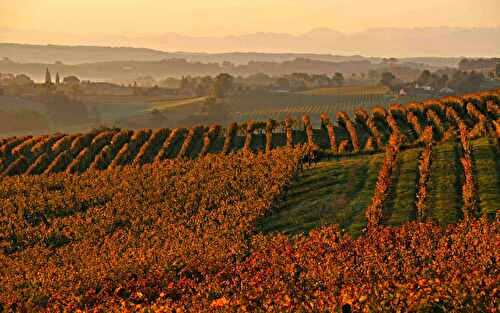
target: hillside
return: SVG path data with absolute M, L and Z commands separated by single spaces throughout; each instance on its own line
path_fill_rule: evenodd
M 297 189 L 296 175 L 313 177 L 323 165 L 301 171 L 301 160 L 306 150 L 300 147 L 274 149 L 269 155 L 248 153 L 214 154 L 195 160 L 168 160 L 141 167 L 127 166 L 119 170 L 85 172 L 81 175 L 62 173 L 52 175 L 3 177 L 0 187 L 0 263 L 0 305 L 8 310 L 38 311 L 79 310 L 135 312 L 274 311 L 361 311 L 373 307 L 386 311 L 408 311 L 427 312 L 443 307 L 451 311 L 458 308 L 468 312 L 485 312 L 496 308 L 497 269 L 499 224 L 465 215 L 462 222 L 443 228 L 420 217 L 420 223 L 406 223 L 396 228 L 385 228 L 383 221 L 396 216 L 382 214 L 380 224 L 368 225 L 367 235 L 354 239 L 334 225 L 328 225 L 304 235 L 290 237 L 280 234 L 266 235 L 259 232 L 258 221 L 272 215 L 283 199 L 287 189 L 291 199 Z M 377 192 L 369 200 L 374 179 L 380 187 L 384 171 L 376 165 L 391 158 L 391 152 L 375 156 L 368 163 L 354 158 L 342 167 L 356 176 L 364 173 L 357 165 L 373 167 L 365 189 L 357 194 L 353 207 L 355 229 L 363 226 L 364 215 L 371 218 Z M 498 204 L 498 192 L 491 189 L 493 181 L 481 172 L 473 177 L 479 182 L 486 177 L 486 194 L 479 189 L 479 197 L 495 195 L 490 200 Z M 342 188 L 326 191 L 339 193 L 338 205 L 361 184 L 356 181 Z M 396 198 L 408 199 L 404 189 L 399 187 L 404 181 L 400 175 L 390 185 L 396 186 Z M 401 159 L 414 160 L 413 149 L 401 153 Z M 312 202 L 325 196 L 303 190 Z M 310 190 L 319 187 L 315 181 L 299 178 L 298 183 L 311 183 Z M 331 183 L 336 171 L 322 171 Z M 453 196 L 468 202 L 468 193 L 457 194 Z M 430 181 L 427 185 L 432 199 L 433 186 Z M 464 204 L 460 210 L 466 214 L 470 210 Z M 448 150 L 445 143 L 434 148 Z M 466 180 L 463 185 L 467 191 L 470 185 Z M 399 144 L 391 143 L 389 152 Z
M 387 68 L 387 64 L 375 64 L 367 60 L 344 61 L 336 62 L 299 58 L 278 62 L 252 62 L 237 65 L 232 63 L 226 64 L 214 62 L 200 62 L 190 61 L 183 58 L 164 58 L 152 61 L 132 60 L 97 62 L 73 64 L 55 63 L 26 63 L 16 62 L 9 59 L 0 60 L 0 73 L 25 74 L 37 81 L 43 81 L 46 68 L 53 72 L 57 72 L 62 76 L 75 75 L 83 80 L 100 81 L 112 81 L 120 83 L 136 80 L 139 76 L 150 76 L 158 80 L 170 77 L 180 78 L 184 76 L 215 76 L 221 73 L 228 73 L 235 76 L 247 76 L 262 73 L 273 76 L 287 75 L 297 72 L 304 72 L 312 74 L 327 74 L 332 75 L 337 72 L 341 72 L 347 75 L 358 73 L 367 72 L 372 69 Z M 416 67 L 423 70 L 422 64 Z
M 321 161 L 300 174 L 288 190 L 283 201 L 273 214 L 263 219 L 260 223 L 259 229 L 266 232 L 299 233 L 326 225 L 337 224 L 354 236 L 360 235 L 360 231 L 366 227 L 365 209 L 372 199 L 378 174 L 383 161 L 382 153 Z M 429 209 L 428 218 L 441 225 L 453 224 L 463 218 L 461 192 L 464 177 L 459 159 L 460 142 L 448 142 L 434 146 L 431 158 L 432 162 L 428 186 L 428 197 L 424 203 Z M 391 177 L 392 183 L 385 208 L 383 225 L 398 226 L 417 219 L 416 195 L 418 191 L 419 163 L 423 151 L 422 147 L 402 151 L 398 156 L 395 170 Z M 500 149 L 494 140 L 483 138 L 471 141 L 474 164 L 473 170 L 477 184 L 479 215 L 495 218 L 499 209 L 500 197 Z
M 308 116 L 299 121 L 234 123 L 226 128 L 216 125 L 186 129 L 98 130 L 89 133 L 0 138 L 1 181 L 0 193 L 0 310 L 41 312 L 91 310 L 97 312 L 196 312 L 339 311 L 416 312 L 449 311 L 482 312 L 494 311 L 497 305 L 499 215 L 500 196 L 499 91 L 495 91 L 389 107 L 356 110 L 353 116 L 338 111 L 334 120 L 322 115 L 320 129 L 314 129 Z
M 411 147 L 421 144 L 421 138 L 426 126 L 433 126 L 435 141 L 447 141 L 453 135 L 456 124 L 453 113 L 464 120 L 474 137 L 494 132 L 498 124 L 498 92 L 488 92 L 480 94 L 473 94 L 460 97 L 452 97 L 405 105 L 393 105 L 387 110 L 381 107 L 374 107 L 370 113 L 363 109 L 357 109 L 352 117 L 344 112 L 337 112 L 334 120 L 323 114 L 320 121 L 323 126 L 319 129 L 314 129 L 311 119 L 306 116 L 301 120 L 296 120 L 257 122 L 251 121 L 238 125 L 234 123 L 225 128 L 220 125 L 202 126 L 194 126 L 190 128 L 129 130 L 107 129 L 80 134 L 62 134 L 4 138 L 0 147 L 0 171 L 5 175 L 54 173 L 65 171 L 72 173 L 80 173 L 90 169 L 106 169 L 131 164 L 139 165 L 174 158 L 195 158 L 206 153 L 229 152 L 238 150 L 267 151 L 275 147 L 291 144 L 315 144 L 320 149 L 328 154 L 343 155 L 371 153 L 384 150 L 390 135 L 395 132 L 401 133 L 404 146 Z
M 288 61 L 298 58 L 334 62 L 356 61 L 365 60 L 376 62 L 380 62 L 382 58 L 374 57 L 364 57 L 360 55 L 337 55 L 322 53 L 278 53 L 244 52 L 211 53 L 193 52 L 170 52 L 159 50 L 143 48 L 123 47 L 92 46 L 48 45 L 19 44 L 2 42 L 0 46 L 0 58 L 6 57 L 20 63 L 46 63 L 51 64 L 58 61 L 68 64 L 73 64 L 119 61 L 158 61 L 164 59 L 171 59 L 182 58 L 194 62 L 215 62 L 220 63 L 227 61 L 236 64 L 246 64 L 250 62 L 279 62 Z M 456 67 L 461 59 L 454 57 L 412 57 L 401 59 L 405 62 L 420 63 L 438 67 L 445 66 Z M 172 51 L 172 47 L 167 50 Z

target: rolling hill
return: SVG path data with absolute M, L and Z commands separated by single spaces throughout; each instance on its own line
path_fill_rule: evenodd
M 321 128 L 315 129 L 308 115 L 298 120 L 234 123 L 224 128 L 218 125 L 171 129 L 100 129 L 89 133 L 0 138 L 1 181 L 0 198 L 0 308 L 9 311 L 57 311 L 194 312 L 339 311 L 422 312 L 447 311 L 486 312 L 496 310 L 498 289 L 498 257 L 500 185 L 500 129 L 499 90 L 417 103 L 355 110 L 353 116 L 338 111 L 334 120 L 321 115 Z

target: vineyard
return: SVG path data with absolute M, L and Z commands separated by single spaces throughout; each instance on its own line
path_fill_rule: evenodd
M 500 274 L 496 261 L 500 258 L 498 212 L 500 200 L 500 93 L 487 92 L 409 104 L 321 115 L 317 129 L 309 116 L 272 120 L 172 129 L 105 129 L 83 134 L 0 138 L 1 173 L 0 200 L 0 311 L 192 312 L 497 312 Z
M 316 123 L 307 115 L 297 119 L 286 118 L 283 122 L 270 119 L 266 122 L 249 121 L 238 125 L 232 124 L 226 127 L 220 125 L 202 126 L 195 126 L 189 129 L 147 129 L 135 130 L 105 129 L 82 134 L 63 134 L 5 138 L 0 141 L 0 173 L 4 176 L 27 174 L 51 174 L 60 172 L 81 173 L 89 169 L 98 169 L 103 170 L 131 164 L 140 165 L 166 159 L 185 158 L 193 159 L 201 155 L 241 150 L 256 151 L 264 151 L 287 144 L 287 135 L 291 130 L 292 144 L 314 144 L 320 150 L 337 156 L 380 152 L 384 151 L 391 135 L 398 134 L 401 147 L 422 146 L 424 128 L 432 127 L 432 141 L 448 141 L 461 121 L 470 131 L 469 136 L 473 138 L 498 133 L 498 92 L 488 92 L 461 97 L 451 97 L 404 105 L 395 104 L 386 109 L 377 105 L 370 111 L 358 108 L 351 117 L 346 112 L 340 111 L 334 115 L 327 112 L 322 113 Z M 308 143 L 306 119 L 311 125 L 320 124 L 321 128 L 309 130 L 312 134 Z
M 336 224 L 356 238 L 367 225 L 365 211 L 376 191 L 377 178 L 382 169 L 385 155 L 375 154 L 347 158 L 324 160 L 299 175 L 287 190 L 275 212 L 260 221 L 259 225 L 260 231 L 269 232 L 300 233 L 325 225 Z M 465 169 L 459 158 L 461 146 L 456 142 L 449 142 L 433 146 L 429 156 L 427 148 L 415 148 L 402 151 L 396 157 L 393 171 L 388 177 L 387 189 L 382 192 L 388 196 L 384 199 L 381 225 L 398 226 L 417 219 L 427 219 L 441 225 L 453 224 L 462 219 L 464 215 L 462 208 L 465 201 L 461 196 L 465 178 Z M 476 217 L 484 216 L 490 220 L 496 217 L 500 201 L 500 181 L 495 170 L 499 162 L 496 142 L 485 138 L 470 141 L 472 160 L 473 183 L 476 187 Z M 421 170 L 429 173 L 424 176 Z
M 375 106 L 381 106 L 387 109 L 393 102 L 407 103 L 424 101 L 429 98 L 425 96 L 404 96 L 396 98 L 392 95 L 387 93 L 384 87 L 376 86 L 365 86 L 361 87 L 340 87 L 319 89 L 303 92 L 292 93 L 266 92 L 242 94 L 237 97 L 230 97 L 227 102 L 230 104 L 230 110 L 235 113 L 231 115 L 237 123 L 248 121 L 249 119 L 258 120 L 265 120 L 269 118 L 277 120 L 283 120 L 287 117 L 292 117 L 297 120 L 303 115 L 309 115 L 315 128 L 319 126 L 319 121 L 321 113 L 327 113 L 333 115 L 337 112 L 342 111 L 352 115 L 357 108 L 362 108 L 369 109 Z

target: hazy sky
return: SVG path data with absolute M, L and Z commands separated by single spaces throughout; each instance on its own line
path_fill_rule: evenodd
M 56 34 L 60 33 L 73 34 L 90 38 L 105 35 L 125 35 L 156 34 L 171 32 L 199 36 L 214 36 L 235 35 L 258 32 L 285 32 L 295 34 L 304 33 L 314 28 L 325 27 L 344 32 L 354 32 L 375 27 L 417 27 L 440 26 L 479 27 L 499 27 L 498 14 L 500 10 L 500 0 L 322 0 L 152 0 L 0 0 L 0 30 L 15 32 L 19 42 L 30 41 L 30 32 L 41 32 L 48 42 L 59 39 Z

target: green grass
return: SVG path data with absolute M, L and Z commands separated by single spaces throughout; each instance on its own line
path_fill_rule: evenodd
M 400 225 L 411 220 L 415 219 L 415 200 L 417 189 L 418 166 L 418 162 L 422 149 L 409 149 L 411 150 L 402 151 L 398 156 L 398 165 L 392 176 L 392 181 L 391 194 L 386 207 L 386 211 L 384 215 L 384 224 L 391 225 Z
M 324 225 L 337 224 L 354 236 L 358 236 L 366 226 L 365 209 L 369 206 L 374 191 L 378 173 L 384 157 L 383 153 L 370 155 L 325 159 L 300 173 L 272 213 L 258 222 L 258 229 L 263 232 L 281 232 L 289 234 L 302 233 Z M 462 204 L 461 188 L 464 179 L 459 159 L 461 155 L 460 146 L 458 142 L 448 142 L 434 146 L 432 154 L 431 173 L 427 186 L 428 190 L 427 205 L 430 219 L 442 225 L 456 222 L 462 218 L 461 208 Z M 422 148 L 402 150 L 398 156 L 398 164 L 392 174 L 390 192 L 384 206 L 383 224 L 394 227 L 416 219 L 415 199 L 417 190 L 418 164 Z M 500 201 L 500 159 L 497 160 L 496 143 L 485 138 L 473 141 L 474 176 L 478 189 L 479 205 L 483 214 L 494 217 L 498 210 Z
M 344 225 L 347 230 L 354 236 L 358 236 L 362 229 L 365 228 L 367 223 L 365 215 L 365 210 L 369 205 L 374 192 L 375 187 L 379 170 L 383 162 L 384 154 L 377 154 L 369 158 L 367 170 L 365 177 L 359 176 L 356 178 L 363 180 L 363 187 L 347 206 L 346 210 L 354 212 L 350 221 L 349 225 Z
M 259 229 L 265 232 L 280 231 L 287 233 L 293 233 L 306 232 L 311 229 L 324 225 L 336 223 L 356 236 L 366 225 L 366 220 L 364 216 L 364 209 L 369 204 L 374 188 L 379 167 L 384 156 L 380 154 L 374 156 L 354 157 L 347 159 L 324 161 L 317 164 L 301 173 L 287 195 L 280 207 L 276 208 L 276 212 L 259 222 Z
M 481 138 L 481 139 L 473 141 L 472 145 L 473 149 L 473 158 L 475 167 L 474 172 L 476 180 L 476 184 L 479 197 L 479 206 L 483 215 L 494 216 L 500 207 L 499 194 L 500 196 L 500 182 L 499 178 L 500 172 L 499 166 L 500 162 L 497 158 L 495 151 L 494 142 L 489 142 L 487 138 Z
M 428 191 L 429 193 L 426 205 L 429 211 L 429 217 L 442 225 L 458 221 L 461 217 L 461 179 L 460 174 L 462 170 L 457 157 L 457 149 L 459 148 L 455 142 L 449 142 L 436 146 L 433 150 L 431 160 L 430 178 L 428 184 Z

